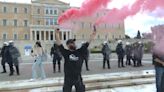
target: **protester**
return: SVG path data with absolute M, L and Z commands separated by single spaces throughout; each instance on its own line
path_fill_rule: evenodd
M 132 48 L 129 42 L 127 42 L 125 48 L 126 60 L 126 65 L 131 65 L 131 61 L 132 53 Z
M 158 53 L 153 53 L 153 63 L 155 67 L 156 75 L 156 84 L 157 92 L 163 92 L 164 90 L 164 86 L 163 88 L 164 84 L 163 86 L 164 82 L 164 60 L 163 55 L 157 54 Z
M 9 44 L 6 42 L 4 42 L 1 52 L 1 54 L 2 58 L 1 63 L 3 70 L 1 73 L 7 73 L 5 63 L 6 65 L 6 56 L 5 55 L 6 49 Z
M 53 56 L 53 72 L 56 73 L 56 62 L 58 65 L 58 72 L 61 72 L 61 62 L 62 56 L 59 49 L 57 44 L 55 42 L 54 45 L 51 49 L 50 55 L 51 55 L 52 58 Z
M 123 48 L 123 45 L 121 39 L 120 41 L 119 39 L 118 44 L 116 48 L 116 52 L 118 57 L 118 67 L 120 68 L 121 67 L 125 67 L 124 64 L 124 58 L 125 52 Z
M 85 62 L 86 70 L 89 71 L 88 63 L 89 59 L 89 49 L 85 50 L 84 54 L 85 53 L 83 57 L 83 62 Z M 83 43 L 82 41 L 82 46 L 85 45 L 84 41 Z
M 112 68 L 110 66 L 110 60 L 111 50 L 108 45 L 107 41 L 105 41 L 103 45 L 102 51 L 103 57 L 103 69 L 105 69 L 105 63 L 107 62 L 108 69 Z
M 43 60 L 42 59 L 44 52 L 44 51 L 42 47 L 41 42 L 37 41 L 35 45 L 34 46 L 33 50 L 31 51 L 32 53 L 31 54 L 35 59 L 35 60 L 32 67 L 32 77 L 31 81 L 33 81 L 37 79 L 38 77 L 37 72 L 36 68 L 37 70 L 37 66 L 41 74 L 40 75 L 42 76 L 38 76 L 42 79 L 45 79 L 46 77 L 43 65 Z
M 75 86 L 76 92 L 85 92 L 85 85 L 84 85 L 82 80 L 81 73 L 83 61 L 83 55 L 86 53 L 84 53 L 87 49 L 90 43 L 94 38 L 96 34 L 95 30 L 91 36 L 90 40 L 84 44 L 81 48 L 77 49 L 75 43 L 75 39 L 69 39 L 66 43 L 66 44 L 68 48 L 69 49 L 65 49 L 61 42 L 59 35 L 59 29 L 57 29 L 56 32 L 56 37 L 57 43 L 61 52 L 63 56 L 65 61 L 64 64 L 64 81 L 63 92 L 72 92 L 72 86 Z
M 19 68 L 19 57 L 21 56 L 19 50 L 14 46 L 14 42 L 13 41 L 9 41 L 9 50 L 12 60 L 13 65 L 15 66 L 17 75 L 20 75 Z

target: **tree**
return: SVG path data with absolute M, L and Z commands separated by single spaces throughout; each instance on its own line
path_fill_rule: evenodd
M 130 39 L 132 38 L 128 35 L 125 35 L 125 39 Z
M 136 38 L 138 39 L 141 39 L 141 34 L 139 30 L 138 31 Z

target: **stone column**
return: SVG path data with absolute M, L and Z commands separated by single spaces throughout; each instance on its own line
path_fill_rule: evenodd
M 48 40 L 46 38 L 46 31 L 44 31 L 44 41 Z
M 61 39 L 63 42 L 64 38 L 64 33 L 65 32 L 61 31 L 61 37 L 62 35 Z
M 66 35 L 66 40 L 70 39 L 69 38 L 69 34 L 67 30 Z
M 36 39 L 34 39 L 36 42 L 37 38 L 37 31 L 35 29 L 34 34 L 34 38 Z
M 40 29 L 39 34 L 39 39 L 41 42 L 42 38 L 42 34 L 41 33 L 42 31 Z
M 55 34 L 55 29 L 53 32 L 53 40 L 57 40 L 54 38 L 56 37 Z
M 33 32 L 34 31 L 30 30 L 30 40 L 33 40 Z
M 50 42 L 51 38 L 50 40 L 51 36 L 51 31 L 49 29 L 48 34 L 48 39 Z

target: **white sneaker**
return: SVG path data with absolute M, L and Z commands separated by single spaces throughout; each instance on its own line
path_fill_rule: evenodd
M 36 79 L 30 79 L 30 82 L 32 82 L 36 81 Z

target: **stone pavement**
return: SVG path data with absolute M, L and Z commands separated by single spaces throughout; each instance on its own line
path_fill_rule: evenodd
M 115 55 L 111 55 L 113 56 L 111 60 L 111 69 L 109 70 L 107 69 L 103 70 L 102 67 L 102 61 L 101 57 L 103 56 L 99 55 L 95 54 L 96 55 L 92 55 L 90 60 L 89 63 L 90 71 L 86 71 L 85 66 L 83 66 L 83 70 L 82 74 L 84 75 L 93 74 L 110 73 L 119 72 L 136 71 L 145 70 L 154 69 L 154 68 L 153 64 L 152 66 L 151 55 L 147 54 L 145 56 L 143 62 L 144 66 L 142 67 L 135 67 L 135 68 L 131 66 L 128 66 L 124 68 L 118 68 L 117 65 L 117 59 Z M 8 76 L 9 72 L 9 69 L 7 74 L 0 74 L 0 81 L 7 81 L 24 80 L 31 79 L 31 71 L 33 70 L 31 70 L 33 62 L 32 58 L 31 60 L 30 58 L 29 60 L 22 63 L 20 63 L 20 73 L 21 75 L 19 76 L 15 75 L 10 77 Z M 55 73 L 54 75 L 52 67 L 52 62 L 50 61 L 47 62 L 44 62 L 44 67 L 46 72 L 47 78 L 62 77 L 63 77 L 64 73 L 63 75 L 63 61 L 62 64 L 62 72 L 60 73 Z M 2 69 L 0 66 L 0 71 L 2 71 Z M 28 59 L 27 57 L 23 59 Z M 8 66 L 7 64 L 6 66 Z M 94 58 L 95 57 L 97 58 Z M 8 67 L 7 68 L 8 70 Z
M 108 90 L 108 91 L 105 92 L 110 92 L 109 90 L 110 90 L 114 88 L 132 86 L 141 85 L 154 84 L 155 80 L 154 75 L 155 74 L 154 70 L 146 70 L 142 71 L 129 72 L 111 73 L 97 74 L 91 75 L 87 75 L 83 76 L 84 81 L 86 86 L 86 91 L 90 91 L 92 92 L 94 90 L 102 90 L 100 89 Z M 32 82 L 28 80 L 15 81 L 1 82 L 0 85 L 0 91 L 3 92 L 62 92 L 63 78 L 64 77 L 60 77 L 56 78 L 51 78 L 43 80 L 37 80 Z M 140 90 L 141 89 L 136 89 L 140 92 L 143 92 L 138 90 Z M 118 92 L 116 91 L 111 91 L 114 92 Z M 130 92 L 132 91 L 127 90 Z M 95 91 L 98 92 L 100 91 Z M 120 92 L 122 91 L 117 91 Z M 133 91 L 136 92 L 138 91 Z M 104 92 L 103 90 L 102 92 Z

